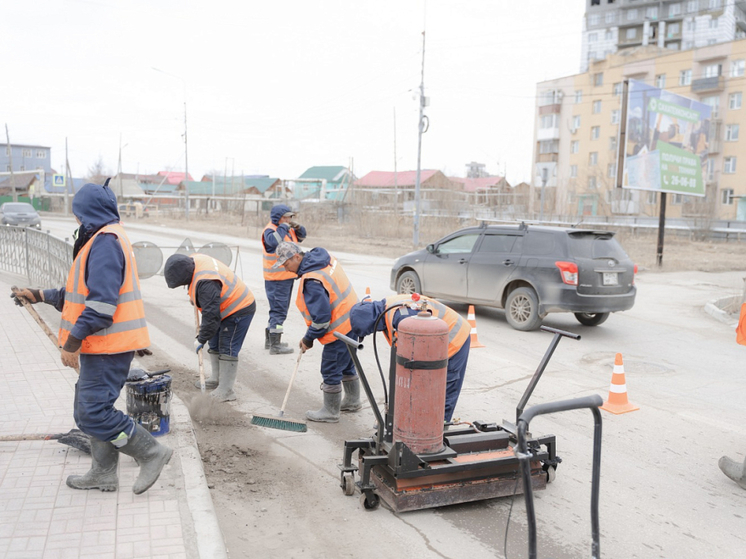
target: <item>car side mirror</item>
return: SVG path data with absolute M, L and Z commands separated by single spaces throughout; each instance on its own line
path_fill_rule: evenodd
M 427 244 L 426 250 L 428 253 L 435 254 L 436 252 L 436 248 L 434 244 L 429 244 L 428 246 Z

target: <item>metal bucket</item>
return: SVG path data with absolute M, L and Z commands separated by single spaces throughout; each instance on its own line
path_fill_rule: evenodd
M 171 398 L 171 376 L 165 374 L 154 378 L 150 378 L 137 382 L 127 382 L 127 413 L 133 420 L 141 425 L 154 436 L 160 436 L 168 433 L 170 429 L 170 415 L 169 411 Z

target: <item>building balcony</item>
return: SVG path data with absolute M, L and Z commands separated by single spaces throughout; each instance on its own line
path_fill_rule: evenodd
M 720 91 L 724 90 L 725 80 L 725 76 L 714 76 L 710 77 L 700 78 L 692 81 L 691 90 L 694 93 L 700 93 L 712 91 Z
M 558 161 L 558 153 L 544 153 L 542 154 L 538 154 L 537 159 L 537 163 L 541 163 L 556 162 Z
M 560 114 L 562 105 L 559 103 L 553 103 L 555 104 L 550 104 L 539 107 L 539 115 L 552 114 Z
M 560 139 L 560 128 L 540 128 L 537 132 L 537 141 L 550 140 Z

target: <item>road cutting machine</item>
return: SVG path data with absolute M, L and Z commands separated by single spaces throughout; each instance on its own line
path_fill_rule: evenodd
M 551 342 L 517 406 L 514 423 L 505 419 L 500 424 L 481 420 L 444 423 L 444 411 L 449 330 L 446 323 L 428 313 L 426 301 L 418 300 L 415 293 L 412 300 L 389 305 L 378 317 L 373 339 L 376 360 L 384 390 L 383 411 L 377 403 L 357 355 L 362 343 L 338 333 L 334 335 L 346 343 L 377 422 L 373 437 L 345 441 L 343 459 L 340 469 L 340 485 L 345 495 L 352 496 L 359 490 L 362 505 L 367 510 L 376 510 L 382 501 L 395 512 L 412 511 L 523 493 L 529 478 L 533 490 L 544 489 L 553 479 L 561 459 L 557 454 L 556 436 L 552 435 L 533 436 L 530 432 L 524 433 L 525 450 L 520 461 L 517 454 L 518 420 L 562 337 L 580 340 L 579 335 L 544 326 L 540 330 L 554 334 Z M 375 333 L 379 322 L 403 304 L 415 309 L 418 314 L 401 319 L 393 336 L 388 378 L 384 375 L 378 356 Z M 521 480 L 522 461 L 528 462 L 529 477 Z

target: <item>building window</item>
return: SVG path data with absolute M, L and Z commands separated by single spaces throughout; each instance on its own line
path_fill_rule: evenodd
M 652 205 L 657 204 L 657 192 L 653 191 L 648 191 L 647 194 L 647 201 L 646 199 L 647 204 Z
M 604 39 L 607 41 L 612 41 L 613 39 L 613 32 L 610 30 L 606 30 L 604 35 Z
M 714 166 L 715 161 L 712 157 L 707 159 L 706 168 L 706 177 L 708 181 L 713 181 L 714 179 L 714 172 L 715 164 Z
M 707 45 L 713 45 L 717 43 L 717 39 L 713 38 L 707 40 Z
M 709 28 L 712 29 L 717 28 L 718 26 L 718 18 L 711 18 L 709 21 Z
M 600 134 L 600 127 L 598 126 L 595 126 L 591 127 L 591 140 L 596 140 L 599 138 Z
M 658 74 L 655 79 L 655 83 L 657 88 L 664 89 L 665 87 L 666 79 L 666 75 L 664 74 Z
M 722 6 L 722 0 L 709 0 L 709 9 L 720 9 Z
M 619 119 L 620 111 L 617 109 L 611 111 L 611 124 L 617 124 L 619 123 Z
M 589 25 L 598 25 L 600 22 L 600 15 L 598 14 L 593 14 L 589 16 Z
M 626 31 L 626 39 L 631 40 L 636 38 L 637 34 L 637 29 L 633 27 L 634 28 L 628 28 Z
M 542 115 L 540 122 L 540 128 L 545 129 L 557 128 L 556 121 L 558 115 L 552 114 L 548 115 Z
M 545 140 L 540 142 L 540 154 L 554 153 L 558 153 L 558 140 Z
M 724 205 L 733 205 L 733 201 L 734 189 L 721 189 L 721 203 Z
M 729 109 L 733 110 L 741 108 L 742 102 L 742 92 L 737 92 L 729 94 Z
M 657 19 L 658 15 L 658 7 L 656 6 L 652 6 L 647 8 L 645 14 L 647 19 L 648 18 L 653 19 Z
M 595 176 L 592 176 L 588 177 L 588 188 L 591 189 L 596 189 L 597 187 L 597 180 Z
M 680 3 L 677 3 L 669 5 L 669 16 L 674 17 L 672 16 L 677 16 L 681 14 L 681 5 Z
M 682 86 L 686 86 L 691 85 L 691 76 L 692 72 L 690 68 L 689 70 L 684 70 L 680 71 L 679 78 L 679 85 Z
M 590 152 L 589 157 L 589 166 L 596 166 L 598 161 L 598 153 L 596 152 Z
M 593 82 L 594 86 L 599 86 L 603 85 L 603 73 L 597 73 L 593 75 Z
M 638 16 L 638 12 L 637 9 L 631 9 L 627 11 L 627 20 L 629 21 L 636 20 Z
M 575 140 L 571 142 L 571 152 L 572 154 L 576 154 L 579 153 L 579 140 Z
M 667 36 L 668 38 L 672 38 L 680 34 L 680 24 L 678 23 L 673 23 L 668 26 L 667 31 Z
M 601 111 L 601 100 L 594 100 L 592 104 L 592 113 L 595 114 L 599 114 Z
M 730 77 L 743 77 L 746 69 L 746 60 L 741 59 L 739 60 L 735 60 L 731 62 Z
M 718 64 L 712 64 L 705 67 L 704 76 L 705 78 L 717 77 L 721 75 L 722 65 Z
M 698 11 L 698 0 L 691 0 L 687 2 L 687 11 L 691 13 L 692 12 L 694 12 Z
M 590 33 L 588 36 L 588 42 L 590 43 L 595 42 L 598 40 L 598 36 L 597 33 L 593 32 L 595 33 Z
M 614 163 L 610 163 L 612 164 L 608 164 L 607 171 L 609 179 L 610 178 L 615 178 L 616 176 L 616 164 Z
M 616 82 L 618 83 L 614 83 L 612 91 L 613 96 L 618 96 L 622 94 L 623 84 L 620 82 Z
M 616 19 L 616 13 L 614 12 L 607 12 L 605 15 L 605 22 L 608 23 L 614 23 Z
M 31 149 L 23 149 L 22 152 L 22 156 L 25 157 L 31 157 L 32 152 Z
M 616 151 L 617 149 L 617 136 L 613 136 L 609 138 L 609 150 L 612 151 Z
M 573 122 L 572 127 L 573 131 L 574 131 L 580 128 L 581 124 L 581 119 L 580 115 L 577 115 L 573 116 Z
M 726 126 L 726 134 L 725 141 L 737 141 L 739 137 L 739 124 L 731 124 Z
M 702 98 L 702 103 L 711 106 L 711 117 L 714 118 L 718 116 L 719 110 L 720 96 L 715 94 L 714 96 L 710 96 Z
M 36 153 L 36 158 L 43 159 L 47 158 L 46 157 L 46 152 L 43 150 L 37 150 Z
M 575 91 L 575 104 L 579 104 L 582 103 L 582 90 L 579 90 Z
M 570 178 L 577 178 L 578 166 L 576 165 L 570 165 Z
M 694 31 L 696 28 L 696 24 L 695 20 L 690 20 L 686 22 L 686 27 L 685 25 L 686 31 Z
M 723 174 L 734 174 L 736 171 L 736 159 L 735 155 L 730 157 L 725 157 L 724 161 Z

